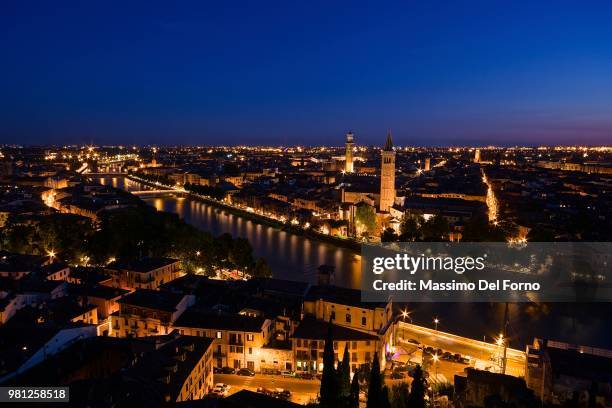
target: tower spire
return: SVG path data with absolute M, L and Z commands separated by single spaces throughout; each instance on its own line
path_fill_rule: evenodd
M 393 145 L 391 133 L 390 129 L 388 129 L 388 131 L 386 141 L 384 148 L 385 151 L 392 151 L 393 149 Z

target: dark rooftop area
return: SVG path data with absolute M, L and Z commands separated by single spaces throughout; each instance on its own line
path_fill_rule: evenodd
M 305 300 L 314 301 L 321 299 L 329 302 L 358 307 L 366 309 L 374 309 L 380 307 L 385 307 L 387 303 L 379 302 L 362 302 L 361 297 L 361 291 L 357 289 L 352 289 L 329 285 L 315 285 L 310 287 L 305 297 Z
M 229 330 L 252 332 L 260 332 L 265 319 L 262 318 L 236 314 L 216 313 L 209 311 L 204 311 L 188 309 L 177 320 L 174 324 L 175 327 L 210 328 L 210 329 Z
M 302 339 L 315 339 L 319 340 L 326 339 L 330 323 L 315 319 L 311 317 L 306 317 L 295 330 L 294 337 Z M 333 324 L 332 325 L 332 332 L 334 340 L 370 340 L 374 341 L 379 339 L 377 336 L 356 330 Z
M 155 309 L 173 312 L 178 304 L 182 299 L 184 295 L 169 292 L 165 292 L 146 289 L 141 289 L 131 293 L 117 301 L 120 303 L 146 308 Z

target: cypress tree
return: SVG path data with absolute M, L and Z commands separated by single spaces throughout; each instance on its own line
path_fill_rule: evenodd
M 389 398 L 389 390 L 387 386 L 383 385 L 381 392 L 381 395 L 380 408 L 391 408 L 391 406 Z
M 334 367 L 334 357 L 333 336 L 331 320 L 328 327 L 328 333 L 325 342 L 323 360 L 323 370 L 320 389 L 320 408 L 334 408 L 338 406 L 339 398 L 339 390 L 336 371 Z
M 348 408 L 359 408 L 359 395 L 360 391 L 359 382 L 359 372 L 355 372 L 351 383 L 350 388 L 349 401 Z
M 426 384 L 426 380 L 424 377 L 423 372 L 420 365 L 417 365 L 412 375 L 413 379 L 410 394 L 408 398 L 408 406 L 412 408 L 425 408 L 425 394 L 427 386 Z
M 382 387 L 382 377 L 380 371 L 380 364 L 378 358 L 378 354 L 379 353 L 375 352 L 373 361 L 370 372 L 370 377 L 368 389 L 368 397 L 366 407 L 369 408 L 380 408 L 383 402 Z
M 350 392 L 350 357 L 349 355 L 348 340 L 345 345 L 342 361 L 339 367 L 340 387 L 340 391 L 342 396 L 348 396 Z

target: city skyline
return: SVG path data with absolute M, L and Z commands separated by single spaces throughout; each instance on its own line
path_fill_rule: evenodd
M 0 402 L 61 402 L 80 407 L 333 408 L 612 407 L 612 66 L 612 2 L 471 2 L 360 1 L 262 2 L 158 1 L 52 2 L 35 0 L 5 3 L 0 14 L 0 378 Z
M 124 6 L 119 14 L 115 8 L 92 4 L 73 6 L 39 3 L 34 14 L 29 7 L 11 4 L 1 18 L 2 46 L 7 51 L 0 81 L 5 91 L 0 99 L 0 136 L 3 142 L 36 145 L 79 143 L 114 144 L 216 144 L 321 145 L 340 138 L 350 128 L 363 145 L 376 145 L 387 128 L 391 128 L 397 145 L 441 146 L 456 145 L 610 145 L 612 124 L 607 114 L 612 106 L 612 82 L 607 74 L 612 64 L 607 41 L 612 35 L 608 22 L 612 8 L 604 3 L 587 8 L 577 5 L 517 4 L 511 11 L 500 5 L 484 4 L 434 6 L 419 4 L 390 4 L 384 9 L 365 4 L 258 5 L 225 6 L 205 4 L 171 8 L 161 4 Z

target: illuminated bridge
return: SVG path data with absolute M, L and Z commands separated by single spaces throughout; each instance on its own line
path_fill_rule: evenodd
M 153 189 L 149 190 L 130 191 L 130 193 L 136 195 L 140 197 L 150 197 L 168 195 L 179 195 L 181 196 L 186 193 L 186 190 L 180 189 Z

